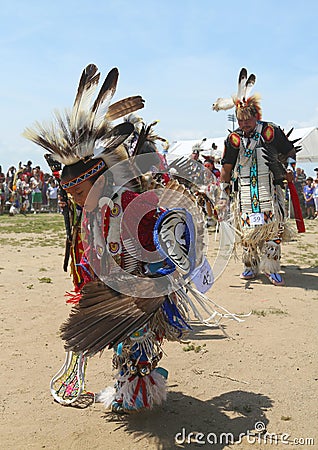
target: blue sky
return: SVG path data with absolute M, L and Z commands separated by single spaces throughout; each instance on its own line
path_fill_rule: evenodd
M 73 1 L 3 0 L 1 8 L 0 22 L 1 84 L 0 117 L 1 121 L 0 146 L 0 163 L 5 171 L 9 166 L 30 160 L 47 168 L 41 148 L 24 139 L 21 135 L 25 127 L 33 124 L 36 120 L 43 121 L 51 119 L 54 108 L 62 109 L 72 105 L 82 69 L 89 63 L 96 63 L 104 78 L 112 67 L 119 67 L 120 76 L 115 100 L 140 93 L 147 102 L 141 114 L 147 122 L 160 119 L 156 131 L 170 141 L 224 136 L 231 125 L 226 118 L 231 111 L 212 112 L 211 106 L 216 97 L 227 97 L 236 92 L 237 76 L 241 67 L 245 67 L 258 78 L 254 90 L 262 95 L 263 118 L 279 124 L 284 128 L 318 126 L 318 51 L 317 2 L 312 0 L 297 2 L 270 0 L 263 2 L 248 1 L 178 0 L 136 0 L 112 0 Z

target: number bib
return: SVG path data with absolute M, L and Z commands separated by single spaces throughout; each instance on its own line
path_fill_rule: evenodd
M 212 286 L 214 282 L 214 278 L 212 270 L 209 263 L 207 259 L 205 257 L 205 259 L 201 266 L 194 270 L 192 280 L 199 292 L 204 293 L 208 291 Z
M 250 225 L 263 225 L 264 223 L 264 213 L 251 213 L 249 216 L 250 221 Z

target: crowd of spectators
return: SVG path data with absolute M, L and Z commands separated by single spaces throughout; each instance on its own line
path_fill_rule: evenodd
M 0 165 L 0 214 L 7 212 L 11 215 L 20 213 L 24 214 L 31 213 L 36 214 L 42 212 L 60 213 L 60 209 L 58 203 L 58 193 L 59 187 L 58 180 L 51 174 L 43 172 L 40 166 L 32 167 L 32 161 L 29 161 L 25 164 L 19 163 L 17 168 L 13 166 L 9 167 L 5 174 Z M 307 176 L 301 167 L 293 168 L 294 172 L 294 182 L 301 205 L 304 218 L 311 219 L 318 218 L 318 169 L 315 169 L 316 173 L 315 179 Z M 204 157 L 204 161 L 199 160 L 199 151 L 194 149 L 191 158 L 200 162 L 214 173 L 217 180 L 219 177 L 219 171 L 214 165 L 214 157 Z M 288 193 L 286 190 L 286 198 L 288 201 Z M 203 185 L 208 183 L 202 181 Z
M 314 219 L 318 218 L 318 168 L 315 169 L 316 175 L 315 179 L 311 177 L 307 177 L 304 170 L 300 167 L 297 167 L 294 160 L 289 168 L 294 171 L 294 182 L 300 202 L 303 217 L 307 219 Z M 212 185 L 218 184 L 220 173 L 218 169 L 215 165 L 213 156 L 204 156 L 197 147 L 193 149 L 190 159 L 197 161 L 210 170 L 215 176 L 214 181 Z M 290 216 L 293 212 L 289 209 L 293 207 L 289 199 L 289 190 L 286 181 L 285 190 L 286 200 L 287 202 L 286 207 Z M 195 179 L 199 184 L 203 184 L 207 185 L 207 189 L 211 187 L 207 179 L 199 181 Z M 207 192 L 208 196 L 212 192 Z M 208 214 L 208 219 L 211 214 Z
M 32 167 L 32 161 L 28 161 L 25 165 L 20 162 L 17 168 L 14 166 L 9 167 L 6 173 L 0 168 L 0 195 L 1 201 L 0 210 L 0 214 L 7 212 L 11 215 L 32 213 L 35 214 L 42 212 L 49 212 L 56 213 L 60 212 L 58 204 L 58 190 L 59 186 L 56 178 L 48 173 L 44 173 L 40 166 Z
M 318 179 L 317 177 L 314 181 L 312 177 L 308 177 L 305 184 L 303 188 L 303 193 L 306 211 L 307 216 L 305 217 L 308 219 L 317 219 L 318 217 Z
M 294 172 L 294 183 L 297 190 L 298 195 L 302 209 L 303 217 L 307 219 L 316 219 L 318 216 L 318 168 L 315 169 L 316 173 L 316 178 L 314 179 L 311 177 L 307 177 L 303 169 L 298 166 Z

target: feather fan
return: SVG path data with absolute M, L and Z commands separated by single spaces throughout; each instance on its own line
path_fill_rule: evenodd
M 133 333 L 144 325 L 154 314 L 164 301 L 165 297 L 155 297 L 146 298 L 130 297 L 114 290 L 99 281 L 94 281 L 85 285 L 82 291 L 82 297 L 78 305 L 74 307 L 68 319 L 61 327 L 61 335 L 65 343 L 66 350 L 71 350 L 77 352 L 86 352 L 87 355 L 91 356 L 108 347 L 110 348 L 126 339 Z

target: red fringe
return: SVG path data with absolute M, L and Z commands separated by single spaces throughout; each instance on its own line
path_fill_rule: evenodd
M 136 400 L 140 390 L 141 390 L 144 407 L 149 408 L 150 406 L 147 400 L 147 389 L 146 384 L 144 379 L 145 378 L 138 375 L 134 375 L 129 378 L 128 377 L 128 382 L 132 382 L 137 376 L 138 378 L 137 384 L 136 386 L 133 394 L 132 401 L 132 405 L 135 405 Z M 156 384 L 152 376 L 148 375 L 150 381 L 152 385 Z
M 305 232 L 305 226 L 302 215 L 302 212 L 296 188 L 293 182 L 288 182 L 288 186 L 293 206 L 296 224 L 298 232 L 298 233 L 302 233 Z
M 149 405 L 147 399 L 147 395 L 146 384 L 143 378 L 141 377 L 139 377 L 134 393 L 132 399 L 132 405 L 134 405 L 136 401 L 140 388 L 142 392 L 142 396 L 144 407 L 149 408 Z
M 65 296 L 70 298 L 65 302 L 69 304 L 74 304 L 74 305 L 78 304 L 82 296 L 80 292 L 77 293 L 67 292 L 66 291 Z

